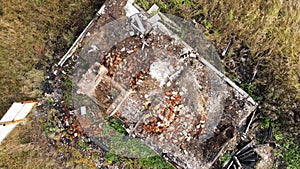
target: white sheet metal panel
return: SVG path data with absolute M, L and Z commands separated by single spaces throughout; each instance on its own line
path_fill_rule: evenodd
M 23 104 L 21 103 L 13 103 L 13 104 L 2 118 L 0 121 L 1 122 L 3 122 L 12 121 L 21 110 L 23 108 Z
M 85 115 L 86 113 L 86 106 L 82 106 L 80 109 L 81 111 L 81 115 Z
M 18 124 L 19 123 L 14 123 L 16 124 L 13 124 L 5 126 L 0 125 L 0 145 L 1 143 L 9 134 Z
M 25 103 L 24 105 L 23 103 L 23 107 L 22 109 L 16 116 L 14 120 L 17 120 L 24 119 L 28 114 L 31 110 L 35 104 L 36 103 Z
M 16 103 L 15 101 L 0 121 L 1 122 L 11 122 L 15 120 L 21 120 L 25 118 L 31 110 L 36 103 L 37 102 L 21 103 Z M 16 122 L 16 123 L 5 125 L 0 125 L 0 144 L 9 134 L 20 122 Z

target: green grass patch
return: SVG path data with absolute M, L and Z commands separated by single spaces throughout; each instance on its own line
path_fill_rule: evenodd
M 149 3 L 149 1 L 147 0 L 141 0 L 136 3 L 144 9 L 147 10 L 150 8 Z
M 115 129 L 118 133 L 124 134 L 128 133 L 127 132 L 123 127 L 121 123 L 115 119 L 112 119 L 108 121 L 108 125 Z
M 129 168 L 149 168 L 153 169 L 172 168 L 172 166 L 153 151 L 141 141 L 138 139 L 130 138 L 125 135 L 124 129 L 118 121 L 111 120 L 104 126 L 103 133 L 100 137 L 107 138 L 110 139 L 104 139 L 103 143 L 107 146 L 112 150 L 105 156 L 105 160 L 110 164 L 115 164 L 120 166 L 125 165 Z
M 159 156 L 151 156 L 153 157 L 143 158 L 138 159 L 138 163 L 141 168 L 158 169 L 173 169 L 173 167 Z
M 221 159 L 221 163 L 222 165 L 225 164 L 226 161 L 229 160 L 230 156 L 231 158 L 231 154 L 227 152 L 227 153 L 224 154 Z
M 300 153 L 300 148 L 298 144 L 294 143 L 294 141 L 293 140 L 289 140 L 289 141 L 284 143 L 283 145 L 286 150 L 283 154 L 282 153 L 283 158 L 287 164 L 287 168 L 290 169 L 299 169 L 300 167 L 300 156 L 299 151 Z
M 285 138 L 284 140 L 286 141 L 281 141 L 281 146 L 282 144 L 283 149 L 279 150 L 276 151 L 276 155 L 279 159 L 280 158 L 284 159 L 285 163 L 285 167 L 288 169 L 296 169 L 300 168 L 300 155 L 299 153 L 300 149 L 299 144 L 295 143 L 293 137 L 292 139 L 289 135 L 286 140 Z

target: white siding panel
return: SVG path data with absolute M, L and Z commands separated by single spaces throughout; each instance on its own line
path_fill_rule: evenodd
M 23 108 L 23 104 L 21 103 L 13 103 L 13 104 L 9 109 L 5 115 L 4 115 L 0 121 L 1 122 L 3 122 L 12 121 L 21 110 Z
M 0 121 L 1 122 L 11 122 L 15 120 L 21 120 L 25 118 L 29 113 L 33 107 L 36 103 L 37 102 L 32 102 L 28 103 L 23 103 L 25 104 L 19 103 L 13 103 L 12 105 Z M 20 122 L 15 122 L 17 123 L 7 123 L 7 125 L 0 125 L 0 144 L 9 134 Z
M 2 126 L 1 124 L 0 129 L 0 144 L 9 134 L 19 123 L 15 123 L 17 124 L 6 125 L 8 126 Z
M 24 107 L 19 111 L 14 120 L 18 120 L 23 119 L 26 117 L 33 107 L 35 103 L 26 103 L 22 106 Z

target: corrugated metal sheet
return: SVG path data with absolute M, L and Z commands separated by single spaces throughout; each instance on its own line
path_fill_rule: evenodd
M 0 144 L 9 134 L 28 114 L 36 103 L 35 101 L 30 101 L 28 102 L 16 102 L 12 104 L 12 105 L 0 121 Z

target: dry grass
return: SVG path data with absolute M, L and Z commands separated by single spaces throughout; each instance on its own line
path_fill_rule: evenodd
M 53 158 L 52 160 L 49 156 L 45 155 L 47 151 L 47 146 L 45 143 L 45 137 L 40 134 L 37 129 L 34 129 L 31 135 L 25 134 L 26 130 L 21 129 L 24 127 L 29 129 L 31 125 L 29 121 L 25 126 L 18 126 L 3 142 L 0 147 L 0 168 L 49 168 L 56 166 L 56 160 Z
M 224 49 L 230 38 L 234 40 L 228 58 L 237 57 L 235 50 L 239 49 L 243 46 L 248 46 L 251 50 L 251 59 L 256 62 L 260 61 L 261 68 L 258 75 L 264 79 L 257 78 L 259 83 L 270 86 L 270 82 L 277 87 L 278 93 L 282 93 L 285 87 L 292 88 L 297 95 L 297 98 L 300 98 L 300 34 L 300 2 L 295 0 L 286 2 L 278 0 L 270 1 L 264 1 L 260 0 L 252 1 L 248 0 L 214 1 L 175 0 L 167 1 L 161 1 L 153 0 L 147 3 L 143 0 L 139 0 L 137 3 L 144 4 L 143 6 L 148 7 L 154 3 L 158 4 L 164 12 L 172 13 L 189 19 L 194 18 L 200 23 L 204 25 L 208 22 L 211 26 L 207 29 L 211 32 L 206 32 L 207 37 L 210 38 L 219 49 Z M 270 90 L 268 86 L 266 90 Z
M 5 112 L 13 101 L 20 101 L 26 99 L 31 99 L 39 97 L 40 93 L 39 88 L 39 83 L 43 77 L 44 66 L 48 65 L 50 59 L 61 57 L 71 44 L 75 38 L 83 29 L 98 8 L 102 1 L 82 0 L 78 1 L 68 0 L 63 1 L 57 0 L 0 0 L 0 80 L 0 102 L 1 106 L 0 111 L 0 117 Z
M 255 91 L 253 91 L 264 108 L 263 112 L 268 116 L 277 117 L 273 119 L 278 121 L 283 125 L 287 125 L 287 122 L 293 119 L 299 118 L 300 98 L 300 27 L 300 1 L 259 1 L 247 1 L 249 0 L 239 1 L 233 0 L 231 3 L 211 1 L 207 1 L 203 4 L 196 6 L 203 8 L 202 12 L 204 16 L 209 16 L 205 19 L 213 25 L 212 30 L 216 32 L 208 35 L 214 42 L 216 46 L 223 49 L 230 39 L 233 39 L 233 44 L 228 56 L 224 58 L 224 62 L 227 66 L 228 75 L 233 78 L 239 78 L 242 82 L 248 84 L 245 86 L 253 85 Z M 247 46 L 251 51 L 248 57 L 245 62 L 241 63 L 240 49 Z M 257 65 L 257 74 L 253 82 L 249 82 Z M 241 69 L 247 71 L 242 75 L 247 78 L 239 77 Z M 294 116 L 287 117 L 287 112 L 294 112 Z M 233 66 L 231 60 L 233 60 L 240 68 Z M 275 112 L 283 112 L 275 114 Z M 291 128 L 296 124 L 294 123 Z
M 88 157 L 83 157 L 80 151 L 74 148 L 69 148 L 58 145 L 55 150 L 52 146 L 48 146 L 49 142 L 42 132 L 40 125 L 33 119 L 29 119 L 23 126 L 21 125 L 17 126 L 15 130 L 3 141 L 0 147 L 0 168 L 15 168 L 26 169 L 57 168 L 95 168 L 95 163 Z

